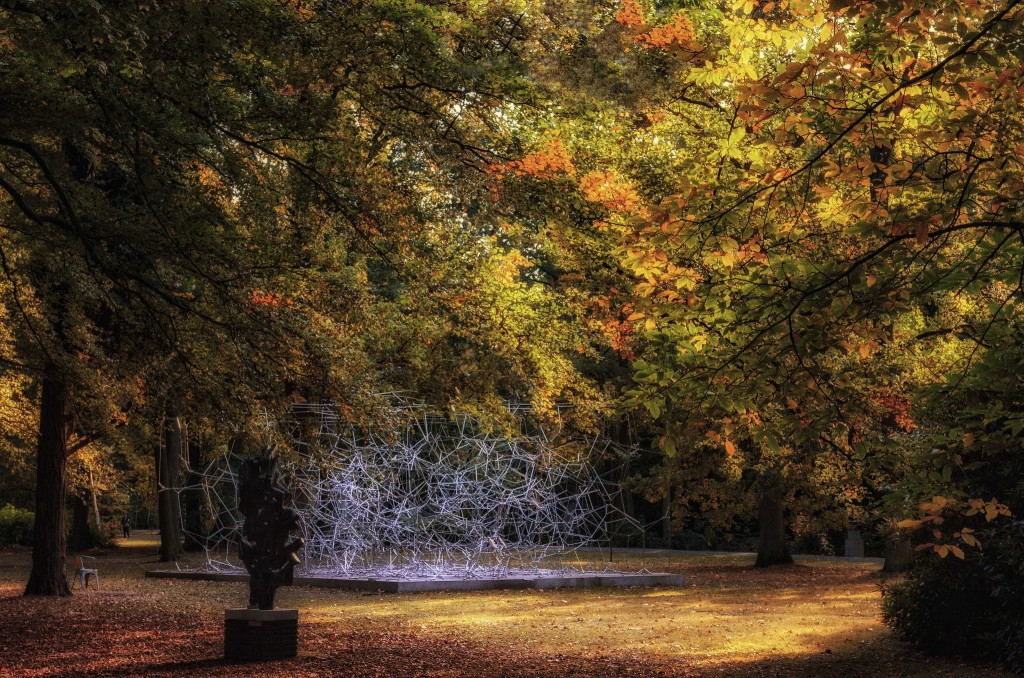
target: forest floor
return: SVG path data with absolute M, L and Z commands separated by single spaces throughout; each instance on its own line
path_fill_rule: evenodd
M 372 594 L 300 587 L 281 588 L 276 606 L 300 608 L 300 655 L 293 660 L 253 666 L 223 661 L 223 608 L 245 606 L 246 584 L 144 578 L 144 571 L 157 568 L 156 542 L 142 538 L 97 553 L 102 589 L 78 592 L 70 599 L 22 598 L 21 594 L 29 571 L 29 551 L 0 551 L 0 676 L 506 676 L 843 676 L 1006 676 L 994 669 L 955 660 L 925 657 L 894 638 L 880 622 L 881 575 L 878 564 L 798 559 L 796 565 L 755 570 L 750 557 L 700 557 L 665 554 L 646 564 L 650 569 L 683 574 L 684 587 Z

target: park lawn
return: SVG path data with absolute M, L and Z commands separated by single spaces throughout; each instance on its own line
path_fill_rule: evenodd
M 648 566 L 685 575 L 683 588 L 650 588 L 403 594 L 374 594 L 294 587 L 280 590 L 277 606 L 301 609 L 300 654 L 295 660 L 242 669 L 243 675 L 522 676 L 715 675 L 760 676 L 1003 676 L 999 671 L 950 659 L 925 658 L 893 638 L 879 620 L 881 575 L 876 564 L 800 560 L 795 566 L 757 570 L 746 557 L 669 557 L 646 562 Z M 62 600 L 21 598 L 29 560 L 27 551 L 0 552 L 0 676 L 103 675 L 239 675 L 239 666 L 221 661 L 223 608 L 244 605 L 246 585 L 143 578 L 144 570 L 156 568 L 154 542 L 140 541 L 98 554 L 103 588 Z

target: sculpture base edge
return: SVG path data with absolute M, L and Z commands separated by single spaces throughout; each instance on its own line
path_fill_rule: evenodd
M 224 658 L 233 661 L 272 661 L 293 658 L 297 655 L 298 627 L 298 609 L 284 609 L 264 610 L 241 608 L 227 608 L 225 612 Z

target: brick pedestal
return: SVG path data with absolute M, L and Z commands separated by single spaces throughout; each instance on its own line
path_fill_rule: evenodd
M 259 610 L 247 609 L 225 609 L 225 658 L 229 660 L 246 661 L 265 661 L 291 658 L 297 655 L 297 633 L 298 609 Z

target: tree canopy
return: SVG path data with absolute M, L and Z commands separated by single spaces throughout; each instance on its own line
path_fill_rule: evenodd
M 10 495 L 23 508 L 36 503 L 37 556 L 29 593 L 62 593 L 67 479 L 80 508 L 140 491 L 154 461 L 132 449 L 157 449 L 167 421 L 190 421 L 200 449 L 239 443 L 259 412 L 284 412 L 295 401 L 330 401 L 359 426 L 386 425 L 398 398 L 424 403 L 436 412 L 469 411 L 499 427 L 506 402 L 529 402 L 541 417 L 565 416 L 582 429 L 608 431 L 640 451 L 630 486 L 664 507 L 666 523 L 718 533 L 760 521 L 763 564 L 788 561 L 787 536 L 863 524 L 891 541 L 917 529 L 919 547 L 936 558 L 981 563 L 986 532 L 998 541 L 1024 505 L 1016 442 L 1024 426 L 1016 396 L 1024 291 L 1024 110 L 1024 12 L 1019 1 L 798 0 L 713 2 L 573 1 L 252 0 L 179 3 L 12 1 L 0 8 L 0 310 L 0 483 L 13 488 L 36 471 L 35 488 Z

